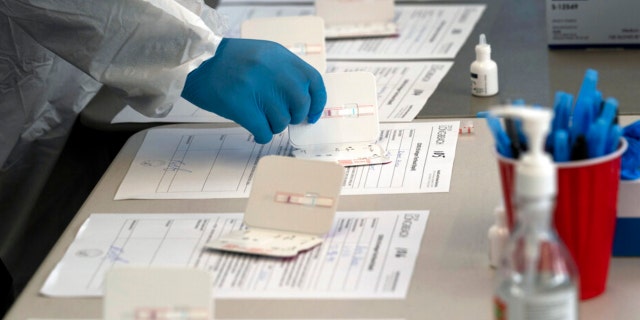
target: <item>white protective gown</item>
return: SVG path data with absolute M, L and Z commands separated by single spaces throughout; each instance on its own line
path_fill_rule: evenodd
M 214 10 L 207 6 L 200 0 L 0 0 L 0 220 L 0 258 L 11 248 L 13 240 L 25 231 L 30 212 L 62 149 L 77 115 L 103 85 L 116 89 L 127 103 L 145 115 L 155 117 L 165 115 L 181 92 L 187 74 L 213 55 L 220 41 L 224 25 Z

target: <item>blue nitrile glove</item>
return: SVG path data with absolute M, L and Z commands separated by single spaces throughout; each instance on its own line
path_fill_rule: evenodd
M 315 123 L 320 117 L 326 102 L 326 92 L 322 76 L 317 70 L 280 44 L 271 41 L 244 39 L 224 38 L 219 45 L 214 56 L 200 65 L 188 75 L 182 93 L 182 97 L 199 107 L 236 122 L 252 133 L 257 143 L 268 143 L 276 133 L 282 132 L 290 124 L 298 124 L 306 119 L 310 123 Z
M 623 135 L 628 143 L 628 148 L 623 154 L 621 160 L 621 178 L 624 180 L 634 180 L 640 178 L 640 121 L 637 121 L 625 127 L 623 131 Z

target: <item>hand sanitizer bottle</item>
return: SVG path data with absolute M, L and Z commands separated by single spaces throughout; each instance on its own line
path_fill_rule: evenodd
M 491 46 L 487 44 L 485 34 L 481 34 L 479 38 L 479 43 L 475 46 L 476 59 L 470 66 L 471 83 L 472 85 L 471 90 L 473 95 L 478 96 L 491 96 L 498 93 L 498 70 L 496 62 L 491 59 Z
M 515 116 L 523 120 L 524 130 L 530 140 L 530 148 L 520 159 L 516 166 L 516 228 L 510 237 L 503 254 L 496 278 L 497 283 L 494 293 L 495 319 L 520 319 L 535 320 L 548 319 L 567 320 L 578 319 L 578 284 L 577 270 L 570 254 L 556 233 L 552 225 L 552 217 L 555 205 L 556 187 L 556 169 L 549 155 L 544 152 L 544 141 L 549 129 L 551 114 L 549 110 L 526 107 L 514 108 L 498 108 L 491 111 L 494 115 Z

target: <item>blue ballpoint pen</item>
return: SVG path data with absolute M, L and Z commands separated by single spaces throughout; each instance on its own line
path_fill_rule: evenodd
M 560 130 L 565 130 L 568 136 L 568 132 L 572 101 L 573 99 L 572 95 L 561 91 L 557 91 L 555 96 L 554 103 L 554 116 L 552 122 L 551 129 L 547 139 L 547 143 L 546 146 L 547 150 L 552 151 L 556 148 L 554 146 L 555 140 L 554 136 L 556 132 Z
M 552 120 L 551 131 L 552 132 L 553 132 L 559 129 L 559 109 L 561 105 L 563 102 L 563 98 L 565 93 L 561 91 L 557 91 L 555 95 L 553 108 L 554 114 L 554 116 Z
M 576 100 L 576 104 L 585 98 L 589 98 L 593 101 L 594 95 L 597 90 L 596 88 L 598 79 L 598 72 L 593 69 L 587 69 L 583 78 L 583 81 L 579 90 L 578 95 Z
M 623 129 L 619 124 L 615 124 L 610 127 L 607 137 L 605 154 L 608 154 L 612 152 L 616 151 L 619 145 L 620 139 L 623 135 Z
M 593 109 L 592 113 L 594 116 L 594 121 L 601 114 L 603 107 L 603 101 L 602 94 L 599 90 L 595 90 L 592 96 L 592 100 L 593 106 L 592 104 Z
M 594 158 L 599 157 L 605 154 L 606 150 L 607 137 L 608 137 L 610 125 L 606 123 L 604 119 L 599 118 L 596 122 L 590 125 L 586 136 L 587 146 L 587 153 L 589 158 Z
M 502 128 L 499 118 L 489 115 L 485 118 L 487 119 L 487 123 L 493 135 L 496 142 L 496 147 L 499 153 L 504 157 L 513 158 L 513 154 L 511 148 L 511 142 L 509 138 L 505 132 Z
M 553 158 L 555 162 L 565 162 L 570 160 L 569 136 L 567 131 L 563 129 L 559 129 L 553 133 Z
M 593 111 L 591 102 L 591 98 L 584 98 L 576 102 L 573 113 L 571 126 L 570 131 L 572 142 L 574 144 L 577 137 L 586 135 L 590 125 L 593 119 L 592 112 Z
M 571 111 L 573 104 L 574 98 L 572 94 L 564 93 L 562 103 L 559 110 L 561 116 L 558 125 L 558 129 L 569 130 L 569 124 L 571 116 Z
M 603 108 L 601 113 L 600 114 L 599 118 L 603 119 L 606 123 L 610 124 L 614 124 L 617 113 L 618 105 L 618 101 L 614 98 L 607 98 L 604 102 Z
M 476 117 L 481 118 L 487 118 L 488 114 L 489 116 L 489 111 L 480 111 L 476 113 Z
M 596 116 L 593 106 L 598 76 L 598 72 L 592 69 L 587 69 L 584 76 L 575 104 L 573 115 L 572 124 L 570 133 L 571 135 L 572 144 L 575 144 L 577 137 L 588 134 L 587 133 L 589 125 L 593 122 Z

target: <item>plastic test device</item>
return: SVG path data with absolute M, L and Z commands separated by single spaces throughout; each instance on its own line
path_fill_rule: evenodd
M 208 271 L 194 268 L 170 267 L 121 266 L 115 266 L 107 272 L 105 279 L 105 292 L 103 310 L 103 319 L 125 319 L 148 320 L 173 319 L 208 320 L 213 318 L 215 308 L 213 299 L 211 299 L 213 292 L 213 280 L 211 275 Z
M 329 231 L 333 223 L 345 169 L 336 163 L 301 159 L 279 156 L 266 156 L 261 158 L 257 166 L 250 194 L 244 216 L 245 230 L 234 231 L 206 244 L 206 248 L 228 251 L 277 257 L 292 257 L 323 242 L 323 235 Z
M 327 39 L 372 37 L 393 36 L 398 35 L 398 27 L 394 21 L 395 13 L 394 0 L 353 0 L 349 1 L 339 0 L 323 0 L 315 2 L 316 15 L 323 18 L 325 22 L 325 35 Z
M 380 133 L 378 114 L 376 83 L 375 76 L 368 72 L 340 72 L 324 74 L 325 85 L 327 92 L 327 103 L 320 120 L 312 125 L 306 123 L 289 126 L 289 136 L 290 142 L 295 148 L 292 153 L 294 157 L 336 162 L 344 166 L 353 166 L 389 163 L 391 160 L 384 149 L 375 143 Z
M 315 16 L 284 16 L 280 17 L 256 18 L 243 21 L 241 28 L 241 38 L 269 40 L 276 42 L 284 46 L 314 67 L 322 74 L 326 72 L 325 26 L 322 18 Z

